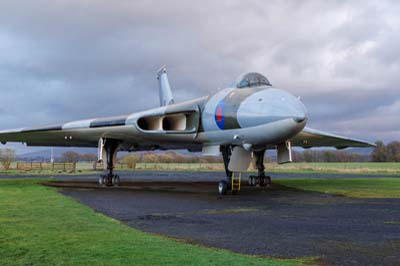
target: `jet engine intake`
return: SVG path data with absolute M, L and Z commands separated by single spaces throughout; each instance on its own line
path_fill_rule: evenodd
M 176 133 L 192 133 L 197 131 L 198 121 L 198 112 L 188 112 L 186 113 L 176 113 L 160 115 L 142 117 L 137 121 L 137 125 L 140 130 L 145 131 L 173 132 Z

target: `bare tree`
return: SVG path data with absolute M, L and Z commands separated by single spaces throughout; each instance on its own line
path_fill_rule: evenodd
M 387 150 L 385 145 L 382 141 L 378 141 L 374 144 L 376 144 L 376 146 L 373 151 L 372 154 L 372 158 L 374 162 L 384 162 L 388 161 Z
M 67 151 L 69 152 L 64 152 L 61 157 L 61 162 L 68 163 L 75 163 L 79 161 L 81 156 L 80 155 L 79 153 L 72 151 Z
M 96 162 L 97 160 L 97 155 L 95 154 L 87 153 L 82 155 L 81 154 L 80 158 L 82 161 L 87 162 Z
M 386 146 L 387 158 L 388 156 L 388 161 L 393 162 L 400 162 L 400 142 L 395 141 L 390 143 Z
M 128 155 L 123 158 L 122 161 L 125 164 L 127 164 L 128 168 L 134 169 L 136 168 L 136 164 L 139 160 L 140 159 L 138 155 L 132 154 L 134 155 Z
M 16 157 L 15 151 L 12 149 L 7 148 L 5 149 L 1 149 L 0 152 L 0 161 L 2 165 L 5 170 L 9 170 L 10 168 L 11 163 L 15 161 Z

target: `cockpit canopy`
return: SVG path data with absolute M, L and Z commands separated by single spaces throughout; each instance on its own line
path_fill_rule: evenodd
M 235 84 L 236 88 L 259 87 L 257 86 L 272 86 L 268 79 L 264 76 L 258 73 L 254 72 L 250 72 L 242 75 L 236 80 Z

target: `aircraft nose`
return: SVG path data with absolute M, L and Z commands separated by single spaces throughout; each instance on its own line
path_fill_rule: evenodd
M 293 104 L 293 113 L 292 117 L 295 122 L 300 123 L 301 123 L 307 120 L 307 113 L 306 109 L 304 105 L 299 98 L 296 98 L 297 103 Z
M 239 124 L 243 127 L 249 127 L 262 124 L 266 124 L 282 120 L 292 119 L 297 125 L 301 125 L 305 123 L 307 119 L 306 108 L 299 98 L 296 97 L 285 91 L 277 89 L 269 89 L 254 94 L 246 99 L 241 105 L 238 111 L 237 116 Z
M 294 119 L 293 120 L 298 123 L 301 123 L 306 120 L 306 117 L 304 116 L 299 116 L 301 117 L 297 116 L 292 118 Z
M 281 90 L 276 90 L 274 93 L 274 97 L 271 97 L 271 102 L 273 98 L 273 105 L 270 101 L 270 105 L 274 106 L 275 115 L 279 116 L 283 118 L 291 118 L 297 123 L 301 124 L 307 120 L 307 112 L 305 107 L 299 97 L 296 97 L 285 91 Z M 271 110 L 265 110 L 270 114 Z

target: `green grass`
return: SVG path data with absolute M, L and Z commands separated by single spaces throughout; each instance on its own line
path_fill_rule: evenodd
M 2 179 L 0 183 L 0 265 L 144 265 L 301 265 L 305 263 L 311 263 L 311 259 L 293 259 L 289 260 L 272 258 L 262 258 L 233 253 L 225 250 L 219 250 L 189 244 L 159 236 L 142 232 L 131 228 L 115 220 L 98 213 L 70 198 L 61 195 L 53 189 L 38 184 L 39 180 L 25 179 Z
M 268 172 L 279 173 L 332 173 L 355 174 L 365 174 L 394 175 L 400 175 L 400 163 L 383 163 L 365 162 L 363 163 L 292 163 L 280 165 L 273 163 L 267 163 L 266 168 Z M 224 171 L 223 164 L 219 163 L 143 163 L 139 163 L 136 165 L 137 170 L 164 171 Z M 250 167 L 249 172 L 253 172 L 254 171 L 253 167 Z
M 275 172 L 283 172 L 306 173 L 338 173 L 361 174 L 375 174 L 392 175 L 396 175 L 400 174 L 400 163 L 384 163 L 366 162 L 361 163 L 294 163 L 279 165 L 275 164 L 271 164 L 267 165 L 268 171 Z
M 309 191 L 314 191 L 332 194 L 337 194 L 351 197 L 364 198 L 400 198 L 400 178 L 374 178 L 330 179 L 321 179 L 314 178 L 310 179 L 283 179 L 275 180 L 273 182 L 286 186 Z

